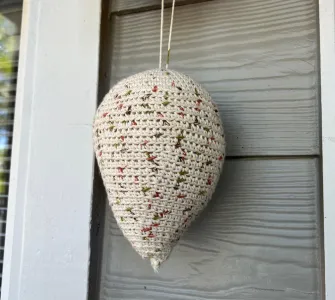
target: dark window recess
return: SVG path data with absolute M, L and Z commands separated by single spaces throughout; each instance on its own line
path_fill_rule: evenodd
M 9 179 L 13 133 L 14 114 L 18 64 L 19 41 L 22 12 L 22 0 L 0 0 L 0 286 L 1 288 L 6 229 L 7 211 L 8 197 Z

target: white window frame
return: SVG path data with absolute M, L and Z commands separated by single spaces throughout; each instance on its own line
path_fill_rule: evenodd
M 321 79 L 321 95 L 322 135 L 322 152 L 323 198 L 324 244 L 325 290 L 325 300 L 331 300 L 335 299 L 335 286 L 334 282 L 335 276 L 335 241 L 334 237 L 335 221 L 335 0 L 319 0 L 319 15 L 320 37 L 320 57 Z
M 1 300 L 62 300 L 87 299 L 90 246 L 89 248 L 94 156 L 91 139 L 92 135 L 91 126 L 97 102 L 100 28 L 101 0 L 24 0 L 14 128 L 5 251 Z
M 7 228 L 1 300 L 45 300 L 60 299 L 64 300 L 87 299 L 88 287 L 89 253 L 89 243 L 94 157 L 91 145 L 91 125 L 97 102 L 101 0 L 27 0 L 24 2 L 20 56 L 19 77 L 18 81 L 9 198 Z M 325 300 L 335 300 L 335 286 L 332 282 L 335 277 L 335 241 L 331 232 L 335 226 L 335 68 L 335 0 L 319 0 L 321 72 L 322 153 L 323 165 L 324 248 L 325 272 Z

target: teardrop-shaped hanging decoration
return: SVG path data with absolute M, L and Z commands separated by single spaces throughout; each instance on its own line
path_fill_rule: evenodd
M 94 146 L 98 163 L 111 207 L 117 222 L 124 235 L 142 258 L 149 258 L 155 271 L 167 259 L 172 249 L 183 233 L 204 208 L 212 196 L 219 178 L 225 154 L 225 145 L 223 129 L 219 113 L 208 92 L 188 76 L 172 70 L 160 68 L 143 72 L 124 79 L 115 85 L 105 97 L 97 111 L 94 123 Z

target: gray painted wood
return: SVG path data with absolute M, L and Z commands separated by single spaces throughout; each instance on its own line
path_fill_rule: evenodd
M 21 8 L 23 1 L 24 0 L 0 0 L 0 9 L 15 7 L 16 8 Z
M 227 160 L 216 194 L 206 210 L 180 242 L 158 275 L 154 274 L 149 264 L 138 256 L 121 234 L 109 209 L 105 221 L 104 244 L 99 300 L 129 299 L 162 300 L 194 299 L 303 300 L 321 300 L 320 237 L 320 218 L 318 180 L 318 158 L 305 158 L 287 159 L 277 157 L 284 155 L 319 155 L 318 116 L 318 73 L 316 0 L 215 0 L 201 3 L 177 7 L 173 39 L 171 67 L 187 73 L 200 82 L 208 89 L 219 106 L 226 132 L 229 156 L 276 156 L 268 159 L 249 159 Z M 157 67 L 159 34 L 160 0 L 113 0 L 111 10 L 121 12 L 112 16 L 109 40 L 110 67 L 106 74 L 111 86 L 121 78 L 143 70 Z M 165 38 L 171 10 L 167 9 Z M 179 5 L 194 0 L 177 0 Z M 138 10 L 142 13 L 126 14 Z
M 171 67 L 187 73 L 200 82 L 210 91 L 215 101 L 219 106 L 226 131 L 229 156 L 260 155 L 307 155 L 319 153 L 318 118 L 318 90 L 316 0 L 226 0 L 224 1 L 213 1 L 177 7 L 176 12 L 173 38 Z M 114 17 L 111 23 L 111 85 L 122 78 L 142 70 L 158 67 L 159 26 L 160 10 Z M 166 18 L 166 38 L 170 10 L 168 8 Z
M 158 275 L 153 272 L 148 262 L 142 260 L 122 236 L 109 210 L 107 214 L 102 269 L 100 300 L 132 299 L 155 300 L 237 299 L 270 300 L 320 300 L 319 265 L 320 249 L 319 245 L 318 188 L 318 159 L 299 159 L 261 160 L 251 159 L 249 160 L 231 160 L 226 162 L 224 172 L 215 195 L 209 206 L 176 247 L 170 258 L 165 264 Z
M 156 9 L 161 7 L 161 0 L 135 0 L 137 1 L 131 0 L 113 0 L 111 4 L 111 12 L 115 13 L 128 11 L 133 11 L 147 9 Z M 212 1 L 210 0 L 176 0 L 176 5 L 178 6 L 180 5 L 191 4 L 199 2 Z M 172 0 L 165 0 L 165 6 L 171 6 L 172 2 Z

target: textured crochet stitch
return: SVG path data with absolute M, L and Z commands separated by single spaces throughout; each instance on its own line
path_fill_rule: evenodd
M 225 155 L 225 145 L 223 128 L 218 110 L 207 91 L 189 77 L 176 71 L 155 69 L 136 74 L 121 81 L 114 86 L 105 97 L 97 111 L 94 123 L 94 146 L 97 159 L 107 193 L 109 202 L 117 222 L 124 235 L 142 258 L 149 258 L 155 270 L 167 259 L 173 247 L 190 224 L 204 208 L 212 196 L 219 178 Z

